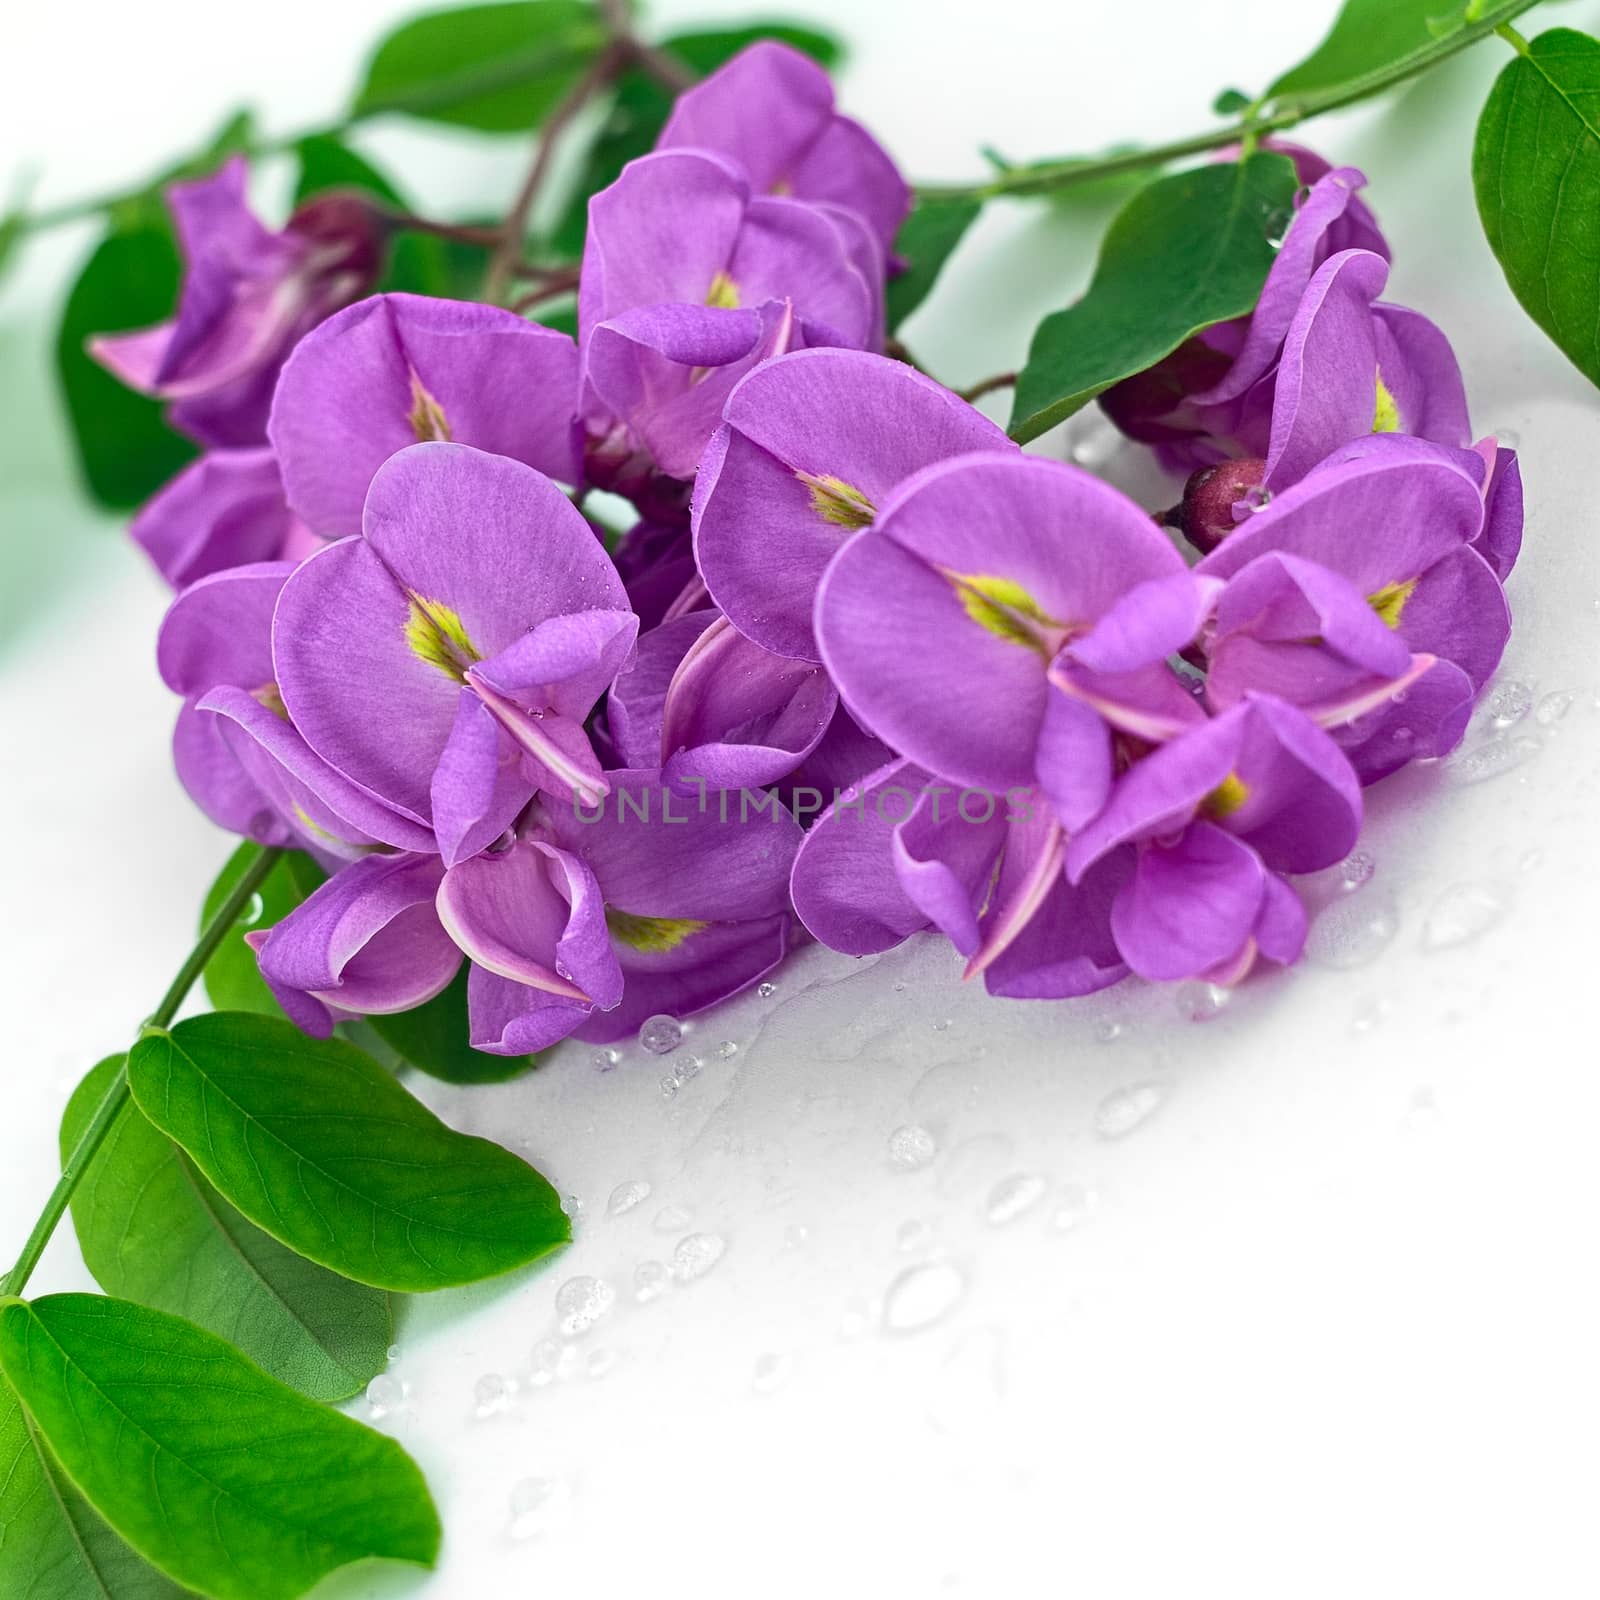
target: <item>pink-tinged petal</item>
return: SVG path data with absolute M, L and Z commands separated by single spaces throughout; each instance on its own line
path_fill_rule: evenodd
M 92 357 L 128 387 L 145 394 L 155 392 L 166 353 L 171 344 L 176 323 L 168 321 L 149 328 L 128 333 L 96 335 L 88 339 L 86 347 Z
M 1082 701 L 1058 690 L 1048 695 L 1035 755 L 1035 766 L 1039 784 L 1055 816 L 1070 833 L 1085 827 L 1105 804 L 1111 792 L 1114 768 L 1111 730 L 1098 712 Z
M 1473 545 L 1503 584 L 1511 572 L 1521 548 L 1524 522 L 1524 495 L 1517 452 L 1506 448 L 1496 448 L 1490 439 L 1488 457 L 1489 472 L 1484 486 L 1485 502 L 1484 529 Z
M 868 521 L 894 488 L 921 468 L 956 455 L 987 449 L 1013 454 L 1017 448 L 981 413 L 906 364 L 862 351 L 828 348 L 792 352 L 755 368 L 734 388 L 724 408 L 725 436 L 702 463 L 693 504 L 696 555 L 713 596 L 744 634 L 781 655 L 818 660 L 811 615 L 815 591 L 826 563 L 857 527 Z
M 433 906 L 443 867 L 435 856 L 366 856 L 343 867 L 270 931 L 257 948 L 262 974 L 276 990 L 297 990 L 327 1005 L 356 1015 L 401 1012 L 426 1002 L 448 985 L 460 965 L 460 954 L 441 926 Z
M 1117 948 L 1110 924 L 1111 905 L 1134 871 L 1135 851 L 1124 847 L 1097 863 L 1078 887 L 1071 886 L 1059 872 L 1025 927 L 985 971 L 985 986 L 991 995 L 1022 999 L 1069 999 L 1095 992 L 1119 981 L 1129 971 Z
M 609 792 L 608 784 L 582 721 L 553 712 L 530 711 L 516 700 L 492 687 L 473 667 L 468 669 L 465 682 L 522 754 L 524 775 L 536 786 L 561 802 L 591 807 L 600 804 Z
M 279 378 L 268 432 L 280 461 L 289 500 L 314 530 L 328 538 L 358 533 L 367 489 L 379 467 L 394 453 L 421 440 L 441 438 L 520 461 L 569 484 L 578 478 L 572 424 L 577 402 L 578 356 L 572 339 L 497 307 L 402 294 L 372 296 L 332 316 L 297 344 Z
M 541 621 L 493 658 L 474 665 L 473 676 L 532 709 L 553 710 L 578 721 L 584 720 L 627 662 L 638 632 L 638 618 L 628 610 L 589 610 L 553 616 Z
M 1115 602 L 1086 634 L 1069 645 L 1071 660 L 1096 673 L 1127 674 L 1166 660 L 1193 642 L 1223 586 L 1217 579 L 1196 576 L 1186 571 L 1137 584 Z
M 1315 272 L 1286 335 L 1276 381 L 1266 484 L 1275 491 L 1298 482 L 1339 445 L 1373 431 L 1378 379 L 1378 354 L 1372 303 L 1387 281 L 1388 265 L 1380 256 L 1352 249 L 1332 257 Z
M 1435 445 L 1393 436 L 1363 453 L 1325 466 L 1276 496 L 1205 557 L 1196 570 L 1203 576 L 1231 578 L 1259 556 L 1276 551 L 1310 560 L 1341 574 L 1362 594 L 1372 596 L 1390 584 L 1406 582 L 1476 536 L 1482 524 L 1483 506 L 1474 479 Z
M 275 679 L 270 645 L 273 611 L 284 583 L 293 568 L 290 563 L 264 562 L 234 568 L 202 577 L 175 597 L 162 622 L 157 641 L 157 664 L 164 682 L 178 695 L 198 695 L 222 683 L 256 690 Z
M 1434 759 L 1447 754 L 1458 745 L 1468 726 L 1475 697 L 1474 685 L 1460 668 L 1447 661 L 1435 661 L 1429 670 L 1397 700 L 1392 695 L 1385 705 L 1352 723 L 1335 730 L 1334 735 L 1364 785 L 1371 785 L 1414 759 Z
M 654 1014 L 688 1017 L 730 997 L 764 978 L 804 936 L 793 916 L 786 911 L 755 920 L 729 923 L 712 922 L 691 933 L 670 950 L 636 950 L 618 942 L 617 951 L 626 980 L 622 1001 L 612 1010 L 594 1013 L 578 1029 L 579 1036 L 595 1044 L 635 1037 L 641 1025 Z
M 608 906 L 638 917 L 708 921 L 734 921 L 771 916 L 786 907 L 789 876 L 801 830 L 790 813 L 766 794 L 717 792 L 686 798 L 663 786 L 658 771 L 623 770 L 607 773 L 612 793 L 596 811 L 552 807 L 551 824 L 562 846 L 583 858 L 601 884 Z
M 179 589 L 207 575 L 230 568 L 271 561 L 283 556 L 299 530 L 284 500 L 275 460 L 269 448 L 210 452 L 185 468 L 140 509 L 131 526 L 130 533 L 168 582 Z
M 806 928 L 822 943 L 841 952 L 859 957 L 889 949 L 928 924 L 928 917 L 902 890 L 895 865 L 894 836 L 931 776 L 911 763 L 896 760 L 867 775 L 840 797 L 839 803 L 825 811 L 806 835 L 794 860 L 791 883 L 794 906 Z
M 1471 437 L 1465 389 L 1457 360 L 1445 334 L 1421 313 L 1394 304 L 1374 305 L 1379 375 L 1395 404 L 1401 432 L 1454 447 L 1466 447 Z
M 189 698 L 178 713 L 173 736 L 174 765 L 181 785 L 203 813 L 223 829 L 271 846 L 292 846 L 296 841 L 295 832 L 273 809 L 226 736 L 224 725 L 213 715 L 198 710 L 198 695 Z
M 505 832 L 532 796 L 533 786 L 522 774 L 518 750 L 477 695 L 464 687 L 460 692 L 455 722 L 430 784 L 430 802 L 437 847 L 447 867 L 453 867 L 488 847 Z
M 610 947 L 601 888 L 588 868 L 568 852 L 535 840 L 519 841 L 503 852 L 479 855 L 447 869 L 437 894 L 438 913 L 446 929 L 475 966 L 521 985 L 582 1006 L 611 1007 L 622 997 L 622 976 Z
M 1162 743 L 1204 720 L 1204 713 L 1195 697 L 1173 670 L 1164 664 L 1155 664 L 1136 671 L 1115 674 L 1090 672 L 1073 664 L 1069 652 L 1063 652 L 1048 672 L 1051 689 L 1090 708 L 1113 727 L 1144 741 Z
M 1008 825 L 999 876 L 983 916 L 979 942 L 971 952 L 963 975 L 966 980 L 985 972 L 1018 941 L 1053 890 L 1064 883 L 1065 834 L 1059 822 L 1048 816 Z
M 1209 822 L 1190 825 L 1173 845 L 1151 845 L 1142 850 L 1133 877 L 1116 896 L 1111 909 L 1111 925 L 1120 954 L 1135 973 L 1154 982 L 1193 977 L 1232 961 L 1252 937 L 1265 899 L 1267 872 L 1252 848 Z
M 933 778 L 925 785 L 910 815 L 894 832 L 892 852 L 894 867 L 903 894 L 969 958 L 980 945 L 978 917 L 986 898 L 996 862 L 1015 826 L 1007 824 L 1005 802 L 987 795 L 964 810 L 965 794 Z
M 1220 641 L 1210 656 L 1206 690 L 1208 705 L 1220 712 L 1238 704 L 1252 694 L 1269 693 L 1297 707 L 1321 727 L 1337 728 L 1363 717 L 1405 691 L 1434 665 L 1434 656 L 1409 655 L 1404 670 L 1393 676 L 1376 676 L 1315 644 L 1260 641 L 1242 633 Z

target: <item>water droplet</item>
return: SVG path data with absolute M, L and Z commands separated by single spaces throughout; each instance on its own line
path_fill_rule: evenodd
M 1393 899 L 1386 896 L 1374 899 L 1363 895 L 1334 902 L 1323 908 L 1311 925 L 1306 946 L 1307 955 L 1317 963 L 1338 970 L 1354 969 L 1375 960 L 1394 939 L 1400 927 L 1400 913 Z
M 931 1262 L 909 1267 L 895 1278 L 886 1292 L 883 1315 L 884 1330 L 892 1334 L 907 1334 L 921 1331 L 939 1323 L 959 1304 L 966 1290 L 966 1281 L 961 1272 L 949 1262 Z
M 764 999 L 771 999 L 777 992 L 777 985 L 769 981 L 759 984 L 756 991 L 758 997 Z
M 661 1079 L 661 1087 L 663 1094 L 669 1098 L 676 1094 L 683 1086 L 699 1074 L 704 1065 L 702 1057 L 692 1055 L 685 1055 L 675 1060 L 669 1073 Z
M 668 1015 L 658 1014 L 647 1019 L 641 1026 L 638 1038 L 641 1047 L 650 1054 L 665 1055 L 676 1049 L 682 1040 L 683 1030 L 678 1020 Z
M 758 1393 L 770 1393 L 782 1386 L 789 1376 L 792 1363 L 787 1355 L 767 1351 L 757 1358 L 752 1375 L 752 1386 Z
M 491 1416 L 504 1409 L 510 1400 L 511 1389 L 507 1379 L 498 1373 L 488 1373 L 479 1377 L 474 1386 L 474 1404 L 476 1415 L 481 1418 Z
M 552 1383 L 559 1374 L 565 1349 L 556 1339 L 546 1338 L 538 1341 L 532 1348 L 530 1359 L 530 1380 L 533 1385 L 541 1387 Z
M 634 1300 L 642 1304 L 656 1299 L 669 1287 L 670 1277 L 666 1267 L 660 1260 L 648 1259 L 635 1266 L 633 1277 Z
M 739 1046 L 735 1041 L 724 1040 L 715 1047 L 715 1055 L 722 1060 L 730 1059 L 738 1052 Z
M 568 1193 L 562 1196 L 561 1202 L 563 1211 L 572 1223 L 576 1224 L 582 1221 L 585 1214 L 585 1207 L 581 1198 L 574 1194 Z
M 381 1374 L 372 1378 L 367 1386 L 366 1397 L 373 1419 L 382 1418 L 401 1404 L 404 1397 L 404 1390 L 399 1380 L 386 1374 Z
M 251 927 L 258 923 L 264 913 L 264 902 L 260 892 L 252 893 L 242 909 L 238 920 L 240 924 L 246 927 Z
M 386 1354 L 387 1361 L 392 1365 L 400 1360 L 402 1355 L 402 1348 L 397 1344 L 391 1344 L 388 1348 Z
M 1521 766 L 1539 752 L 1540 746 L 1537 740 L 1526 736 L 1513 738 L 1502 735 L 1496 735 L 1471 748 L 1458 751 L 1445 761 L 1444 766 L 1453 781 L 1466 786 L 1492 780 Z
M 1498 923 L 1509 909 L 1510 897 L 1495 885 L 1468 882 L 1454 885 L 1444 891 L 1427 914 L 1422 931 L 1422 947 L 1427 950 L 1442 950 L 1470 942 Z
M 1151 1081 L 1116 1089 L 1102 1100 L 1095 1114 L 1095 1131 L 1103 1139 L 1117 1139 L 1127 1136 L 1151 1117 L 1163 1102 L 1167 1090 L 1161 1085 Z
M 933 1019 L 932 1026 L 935 1031 L 946 1031 L 952 1026 L 952 1019 L 947 1017 Z
M 1273 499 L 1273 492 L 1260 483 L 1246 487 L 1242 492 L 1239 500 L 1236 504 L 1243 504 L 1250 513 L 1258 512 L 1266 508 Z
M 692 1219 L 692 1214 L 688 1208 L 679 1204 L 669 1204 L 659 1211 L 653 1221 L 653 1227 L 656 1232 L 662 1234 L 679 1234 L 688 1226 Z
M 1374 856 L 1368 850 L 1358 849 L 1350 854 L 1339 866 L 1340 886 L 1347 891 L 1353 891 L 1362 887 L 1373 878 L 1376 866 Z
M 651 1185 L 643 1180 L 630 1180 L 616 1186 L 611 1193 L 608 1202 L 608 1211 L 611 1216 L 621 1216 L 634 1209 L 648 1197 L 651 1191 Z
M 889 1158 L 896 1166 L 909 1170 L 916 1170 L 927 1166 L 937 1156 L 937 1143 L 931 1132 L 924 1127 L 912 1124 L 899 1127 L 890 1134 L 887 1143 Z
M 725 1241 L 717 1234 L 693 1233 L 680 1240 L 673 1251 L 671 1269 L 673 1276 L 682 1282 L 694 1280 L 708 1273 L 722 1257 L 726 1249 Z
M 597 1071 L 606 1072 L 615 1068 L 621 1059 L 621 1052 L 613 1048 L 607 1048 L 594 1053 L 591 1059 L 591 1064 Z
M 1061 1186 L 1050 1220 L 1050 1225 L 1056 1232 L 1072 1232 L 1090 1218 L 1098 1205 L 1098 1193 L 1090 1187 L 1076 1183 L 1068 1183 Z
M 933 1231 L 928 1223 L 921 1219 L 908 1219 L 899 1226 L 896 1235 L 896 1248 L 902 1252 L 910 1252 L 926 1248 L 931 1241 Z
M 614 1291 L 608 1283 L 592 1276 L 585 1275 L 572 1278 L 563 1283 L 556 1293 L 555 1306 L 562 1333 L 570 1337 L 583 1333 L 610 1310 L 614 1300 Z
M 1231 1000 L 1231 991 L 1223 986 L 1198 980 L 1181 983 L 1174 994 L 1177 1012 L 1186 1021 L 1197 1023 L 1213 1020 L 1225 1010 Z
M 785 1229 L 784 1236 L 784 1243 L 787 1248 L 796 1249 L 803 1247 L 807 1242 L 810 1236 L 810 1230 L 803 1224 L 792 1224 Z
M 571 1489 L 565 1480 L 558 1478 L 528 1477 L 513 1486 L 509 1498 L 512 1537 L 518 1540 L 534 1538 L 559 1525 L 570 1512 Z
M 1351 1024 L 1352 1031 L 1359 1033 L 1368 1033 L 1378 1026 L 1388 1012 L 1388 1005 L 1379 998 L 1370 997 L 1359 1004 L 1353 1014 Z
M 1096 1026 L 1094 1031 L 1096 1040 L 1101 1043 L 1111 1043 L 1121 1036 L 1124 1030 L 1121 1024 L 1109 1019 L 1102 1019 Z
M 989 1192 L 984 1208 L 986 1221 L 997 1226 L 1011 1223 L 1030 1211 L 1043 1198 L 1046 1186 L 1043 1179 L 1033 1174 L 1018 1172 L 1001 1179 Z
M 1548 727 L 1562 720 L 1570 710 L 1575 700 L 1574 693 L 1567 691 L 1554 691 L 1547 694 L 1539 701 L 1535 711 L 1535 720 L 1538 725 Z
M 602 1379 L 613 1370 L 617 1362 L 617 1352 L 609 1348 L 598 1348 L 590 1352 L 586 1364 L 587 1376 L 591 1379 Z
M 1530 685 L 1517 681 L 1509 681 L 1495 686 L 1485 705 L 1485 712 L 1495 727 L 1503 729 L 1513 726 L 1524 718 L 1533 706 L 1534 696 Z

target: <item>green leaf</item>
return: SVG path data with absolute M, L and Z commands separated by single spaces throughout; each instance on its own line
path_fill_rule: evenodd
M 467 994 L 468 970 L 465 962 L 452 983 L 434 999 L 410 1011 L 388 1015 L 375 1015 L 367 1019 L 380 1038 L 407 1063 L 434 1077 L 458 1084 L 502 1082 L 520 1075 L 537 1063 L 538 1056 L 507 1057 L 479 1051 L 470 1047 Z
M 355 118 L 393 111 L 491 132 L 521 132 L 537 127 L 603 47 L 608 35 L 593 6 L 578 0 L 507 0 L 428 13 L 404 23 L 380 42 L 351 110 Z
M 1297 184 L 1291 161 L 1278 153 L 1258 152 L 1243 163 L 1216 163 L 1150 182 L 1120 211 L 1107 232 L 1089 289 L 1077 303 L 1046 318 L 1038 327 L 1017 386 L 1010 433 L 1024 443 L 1059 423 L 1113 383 L 1149 368 L 1203 328 L 1252 311 L 1274 254 L 1270 238 L 1288 219 Z
M 0 218 L 0 279 L 3 279 L 24 237 L 28 219 L 25 211 L 19 207 Z
M 140 1110 L 185 1150 L 208 1180 L 244 1215 L 295 1251 L 357 1281 L 397 1291 L 428 1291 L 493 1277 L 541 1257 L 571 1237 L 556 1191 L 538 1173 L 496 1143 L 451 1131 L 367 1055 L 341 1040 L 310 1040 L 290 1024 L 239 1012 L 203 1015 L 142 1037 L 129 1057 L 130 1085 Z
M 310 856 L 302 852 L 287 852 L 272 869 L 257 895 L 241 917 L 237 928 L 224 938 L 204 968 L 204 986 L 214 1008 L 257 1012 L 277 1018 L 284 1014 L 259 974 L 256 956 L 244 939 L 247 932 L 269 929 L 307 898 L 326 876 Z M 261 853 L 262 846 L 246 841 L 233 853 L 208 891 L 199 923 L 203 929 L 214 917 L 238 881 Z
M 10 1384 L 0 1377 L 0 1592 L 14 1600 L 183 1600 L 189 1593 L 143 1561 L 85 1502 L 45 1447 Z
M 588 198 L 611 184 L 627 163 L 651 150 L 672 109 L 673 95 L 647 73 L 632 69 L 619 77 L 609 115 L 587 159 L 568 206 L 549 243 L 563 257 L 575 258 L 581 253 L 586 230 Z M 805 26 L 775 21 L 734 28 L 679 33 L 662 41 L 661 47 L 701 77 L 710 74 L 752 43 L 765 39 L 781 40 L 832 70 L 842 61 L 843 48 L 835 37 Z
M 1478 125 L 1473 154 L 1473 178 L 1478 207 L 1487 238 L 1516 297 L 1530 316 L 1592 383 L 1600 384 L 1600 286 L 1594 266 L 1600 251 L 1600 41 L 1571 29 L 1554 29 L 1538 36 L 1504 67 L 1489 96 Z
M 226 1339 L 275 1377 L 315 1399 L 333 1401 L 351 1397 L 385 1367 L 393 1327 L 387 1295 L 352 1282 L 300 1257 L 246 1220 L 216 1192 L 177 1145 L 153 1127 L 135 1105 L 127 1105 L 71 1198 L 73 1220 L 85 1263 L 106 1292 L 184 1317 Z M 98 1064 L 78 1086 L 63 1116 L 60 1141 L 63 1161 L 76 1144 L 125 1059 L 117 1055 Z
M 90 336 L 146 327 L 170 316 L 177 299 L 181 266 L 168 222 L 148 204 L 133 210 L 100 241 L 69 292 L 56 339 L 57 368 L 82 473 L 89 492 L 108 508 L 125 509 L 137 506 L 198 453 L 196 446 L 167 426 L 160 403 L 133 391 L 92 359 L 85 347 Z
M 1379 91 L 1441 59 L 1529 7 L 1536 0 L 1521 0 L 1490 6 L 1479 0 L 1346 0 L 1327 35 L 1309 56 L 1275 80 L 1265 96 L 1280 110 L 1291 104 L 1346 102 Z
M 110 1526 L 140 1554 L 177 1580 L 217 1600 L 294 1600 L 327 1574 L 354 1561 L 380 1557 L 432 1567 L 441 1531 L 421 1473 L 396 1443 L 298 1394 L 260 1371 L 224 1341 L 166 1313 L 96 1296 L 65 1294 L 0 1308 L 0 1367 L 67 1476 Z
M 406 204 L 389 179 L 368 161 L 332 135 L 320 134 L 301 139 L 294 148 L 300 168 L 292 202 L 297 207 L 317 194 L 331 190 L 352 189 L 375 196 L 390 206 L 403 209 Z
M 907 269 L 889 280 L 887 292 L 888 327 L 892 333 L 926 299 L 946 261 L 981 210 L 981 202 L 968 200 L 944 202 L 920 199 L 902 225 L 895 239 L 895 253 L 905 261 Z

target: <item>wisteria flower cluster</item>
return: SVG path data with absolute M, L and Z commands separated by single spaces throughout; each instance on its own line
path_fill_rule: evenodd
M 174 748 L 183 783 L 211 818 L 263 844 L 298 844 L 331 870 L 326 883 L 254 944 L 272 993 L 305 1031 L 425 1003 L 468 964 L 472 1045 L 522 1055 L 569 1036 L 616 1041 L 654 1014 L 689 1015 L 762 978 L 805 935 L 857 956 L 936 929 L 997 996 L 1060 999 L 1137 976 L 1237 983 L 1258 963 L 1297 959 L 1307 918 L 1291 879 L 1342 860 L 1361 831 L 1363 786 L 1455 746 L 1510 630 L 1502 584 L 1517 554 L 1523 513 L 1516 454 L 1472 437 L 1460 373 L 1444 335 L 1420 313 L 1382 300 L 1389 252 L 1356 172 L 1286 145 L 1304 186 L 1253 315 L 1214 326 L 1102 398 L 1107 416 L 1189 478 L 1178 507 L 1155 516 L 1083 469 L 1020 449 L 977 409 L 885 349 L 885 292 L 910 191 L 881 145 L 836 107 L 825 72 L 785 45 L 758 43 L 681 97 L 657 144 L 590 202 L 574 338 L 492 305 L 365 292 L 370 224 L 359 207 L 326 202 L 273 236 L 246 211 L 241 163 L 173 194 L 189 273 L 175 323 L 101 344 L 101 356 L 211 448 L 139 514 L 133 533 L 178 591 L 160 636 L 160 669 L 182 701 Z M 625 498 L 635 519 L 619 537 L 583 514 L 594 490 Z

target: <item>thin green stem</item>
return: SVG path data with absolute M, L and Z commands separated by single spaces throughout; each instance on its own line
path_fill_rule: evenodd
M 1525 56 L 1529 54 L 1528 42 L 1522 34 L 1509 23 L 1503 23 L 1495 28 L 1496 34 L 1508 43 L 1520 55 Z
M 21 1295 L 75 1190 L 130 1099 L 125 1063 L 120 1069 L 64 1163 L 60 1177 L 45 1204 L 13 1268 L 0 1283 L 0 1297 Z M 239 880 L 206 927 L 145 1025 L 149 1028 L 166 1028 L 209 960 L 282 855 L 278 848 L 264 849 Z
M 1099 158 L 1073 159 L 1015 167 L 979 184 L 919 186 L 921 198 L 937 201 L 973 200 L 1046 194 L 1128 172 L 1154 167 L 1236 144 L 1253 145 L 1263 137 L 1346 106 L 1412 78 L 1489 35 L 1507 30 L 1511 20 L 1538 0 L 1501 0 L 1500 4 L 1482 7 L 1479 15 L 1467 17 L 1461 28 L 1407 57 L 1329 89 L 1278 98 L 1250 108 L 1242 117 L 1215 129 L 1161 145 L 1117 153 Z

